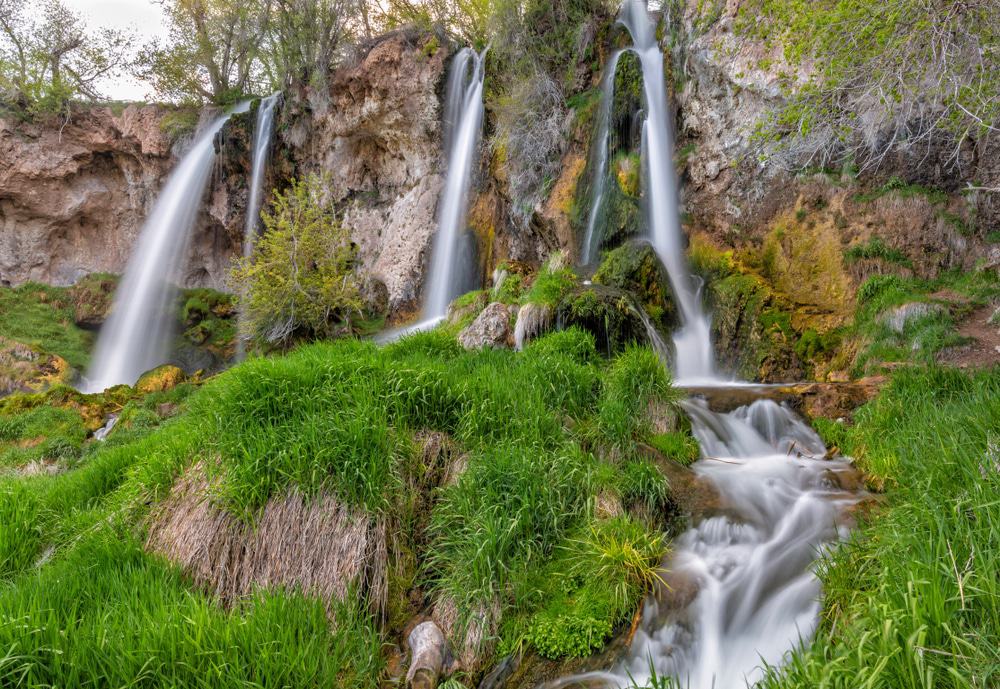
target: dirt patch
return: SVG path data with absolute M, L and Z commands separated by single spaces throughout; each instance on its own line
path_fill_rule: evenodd
M 965 344 L 945 349 L 938 356 L 938 363 L 963 369 L 980 369 L 987 368 L 1000 364 L 1000 323 L 990 323 L 991 319 L 998 309 L 998 305 L 988 305 L 975 309 L 958 323 L 958 334 L 969 341 Z

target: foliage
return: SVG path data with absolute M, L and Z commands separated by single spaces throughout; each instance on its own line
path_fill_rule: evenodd
M 152 42 L 143 47 L 136 69 L 138 76 L 151 82 L 158 95 L 168 99 L 229 105 L 249 94 L 282 88 L 291 82 L 322 88 L 330 71 L 337 65 L 345 44 L 353 35 L 353 26 L 359 18 L 367 18 L 367 3 L 353 0 L 164 0 L 171 36 L 166 43 Z
M 355 248 L 346 229 L 340 225 L 322 177 L 311 175 L 300 181 L 292 179 L 288 191 L 274 193 L 272 210 L 262 213 L 262 221 L 265 229 L 251 256 L 240 261 L 231 273 L 247 335 L 262 342 L 287 346 L 296 337 L 319 337 L 335 335 L 342 323 L 361 310 L 361 300 L 354 270 Z
M 651 532 L 629 516 L 592 522 L 579 533 L 563 542 L 553 562 L 528 584 L 526 594 L 529 599 L 537 599 L 539 607 L 526 621 L 523 641 L 534 646 L 542 656 L 553 659 L 585 656 L 604 646 L 616 626 L 629 618 L 642 597 L 660 577 L 658 569 L 666 550 L 662 536 Z M 505 642 L 514 645 L 523 640 L 510 637 Z M 507 627 L 512 633 L 516 626 L 512 624 Z
M 764 685 L 772 688 L 813 686 L 846 687 L 860 686 L 966 688 L 994 686 L 1000 674 L 1000 657 L 992 640 L 1000 633 L 1000 592 L 998 588 L 1000 504 L 1000 379 L 997 369 L 970 375 L 956 371 L 933 368 L 898 372 L 877 399 L 858 411 L 855 427 L 845 429 L 845 446 L 876 484 L 889 483 L 893 487 L 877 517 L 863 521 L 860 532 L 847 544 L 833 553 L 820 569 L 824 587 L 823 624 L 815 639 L 782 670 L 774 669 Z
M 131 38 L 127 34 L 110 29 L 88 32 L 81 18 L 67 7 L 61 0 L 43 0 L 33 8 L 23 0 L 0 0 L 0 104 L 26 117 L 56 113 L 68 116 L 70 102 L 77 98 L 99 99 L 98 83 L 104 78 L 115 75 L 128 66 L 126 55 Z
M 950 135 L 956 157 L 963 140 L 995 136 L 1000 106 L 1000 82 L 990 58 L 1000 40 L 1000 7 L 992 0 L 976 0 L 942 6 L 917 0 L 826 0 L 814 3 L 808 0 L 755 0 L 741 4 L 737 30 L 782 49 L 785 61 L 795 70 L 809 66 L 808 83 L 798 87 L 791 73 L 786 75 L 791 101 L 764 125 L 767 138 L 789 136 L 823 166 L 830 160 L 858 159 L 863 168 L 877 165 L 898 143 L 927 142 L 942 132 Z

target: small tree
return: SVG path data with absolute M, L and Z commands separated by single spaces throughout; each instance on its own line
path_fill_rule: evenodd
M 230 275 L 242 311 L 243 337 L 286 348 L 294 339 L 332 337 L 350 325 L 351 314 L 360 312 L 362 303 L 354 269 L 356 250 L 347 232 L 338 221 L 323 177 L 311 175 L 300 181 L 293 179 L 289 188 L 283 193 L 275 193 L 272 210 L 261 215 L 265 231 L 248 259 L 241 259 Z

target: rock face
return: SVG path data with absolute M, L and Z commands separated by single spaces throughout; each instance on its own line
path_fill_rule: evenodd
M 995 200 L 958 192 L 966 182 L 995 187 L 1000 175 L 986 143 L 963 146 L 957 157 L 947 141 L 900 142 L 878 167 L 856 177 L 849 174 L 792 174 L 819 162 L 810 157 L 820 140 L 791 142 L 789 146 L 762 148 L 753 137 L 755 126 L 784 102 L 782 75 L 789 77 L 793 89 L 806 83 L 808 72 L 785 63 L 779 46 L 768 48 L 736 31 L 738 0 L 727 1 L 718 16 L 707 19 L 704 3 L 686 0 L 684 12 L 675 20 L 680 41 L 671 58 L 676 81 L 684 83 L 673 96 L 678 110 L 677 125 L 685 225 L 710 233 L 719 242 L 738 247 L 761 241 L 776 219 L 817 202 L 829 208 L 845 246 L 877 234 L 893 247 L 902 247 L 918 275 L 935 274 L 943 268 L 970 268 L 986 249 L 963 224 L 988 228 L 1000 220 Z M 889 180 L 909 192 L 899 195 L 882 186 Z M 761 163 L 759 153 L 769 157 Z
M 450 50 L 433 34 L 398 31 L 377 39 L 362 50 L 357 62 L 334 73 L 326 90 L 297 93 L 286 104 L 280 154 L 290 161 L 296 173 L 321 172 L 329 175 L 330 190 L 343 210 L 343 220 L 359 250 L 361 267 L 386 284 L 391 312 L 417 306 L 436 225 L 436 209 L 443 181 L 440 99 Z
M 136 238 L 160 188 L 185 147 L 185 142 L 174 143 L 164 131 L 163 120 L 171 111 L 170 107 L 130 105 L 119 116 L 108 108 L 97 107 L 75 111 L 68 121 L 25 123 L 0 118 L 0 283 L 14 285 L 31 280 L 59 285 L 69 285 L 86 274 L 95 272 L 122 273 Z M 241 201 L 231 193 L 232 177 L 224 163 L 219 165 L 223 173 L 214 175 L 209 200 L 194 232 L 186 274 L 177 277 L 186 285 L 222 286 L 234 245 L 226 226 L 242 224 Z M 222 150 L 234 148 L 226 144 L 224 134 Z

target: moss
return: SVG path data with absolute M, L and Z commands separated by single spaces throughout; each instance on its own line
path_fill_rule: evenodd
M 183 337 L 196 346 L 204 346 L 218 355 L 227 356 L 231 355 L 235 348 L 237 324 L 236 311 L 233 295 L 206 288 L 185 289 L 180 296 L 179 319 L 184 328 Z
M 677 324 L 676 310 L 667 278 L 661 268 L 660 261 L 651 247 L 647 244 L 625 244 L 607 253 L 593 277 L 593 283 L 619 288 L 632 294 L 650 314 L 656 314 L 656 319 L 663 327 L 672 328 Z
M 649 444 L 669 458 L 687 467 L 700 457 L 700 449 L 697 442 L 690 432 L 678 431 L 655 434 L 649 440 Z
M 890 194 L 896 195 L 900 198 L 911 198 L 919 196 L 926 198 L 931 204 L 939 205 L 947 202 L 948 195 L 945 191 L 916 184 L 910 184 L 898 176 L 894 176 L 881 186 L 871 192 L 855 195 L 855 201 L 865 203 L 871 202 Z
M 639 155 L 634 153 L 620 153 L 615 158 L 612 165 L 619 190 L 628 197 L 633 198 L 638 198 L 640 194 L 640 170 L 641 166 Z

